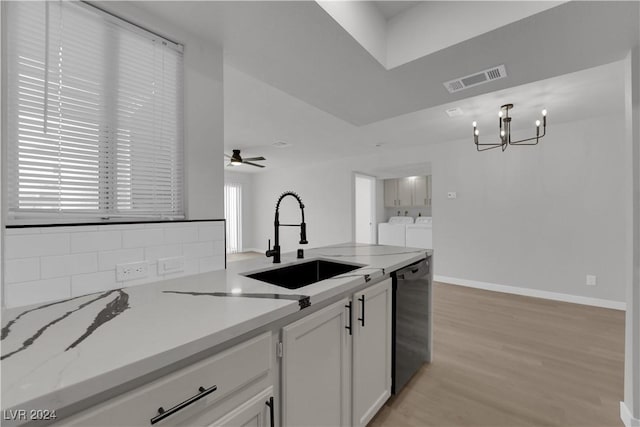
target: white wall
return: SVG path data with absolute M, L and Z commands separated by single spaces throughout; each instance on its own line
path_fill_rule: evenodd
M 435 265 L 437 275 L 620 302 L 624 302 L 627 264 L 625 240 L 628 231 L 625 225 L 626 190 L 630 181 L 630 167 L 625 157 L 624 122 L 621 117 L 600 117 L 567 124 L 550 124 L 548 134 L 537 147 L 509 147 L 506 152 L 494 151 L 478 153 L 470 140 L 466 139 L 417 148 L 377 154 L 299 168 L 261 173 L 255 182 L 256 216 L 255 241 L 263 242 L 272 235 L 272 210 L 278 193 L 290 188 L 299 192 L 307 206 L 309 245 L 319 246 L 352 240 L 352 170 L 365 171 L 393 165 L 404 157 L 432 163 L 432 176 Z M 283 236 L 283 251 L 297 248 L 295 236 Z M 585 274 L 597 274 L 599 285 L 589 287 L 585 285 Z M 456 191 L 459 197 L 453 201 L 446 198 L 447 191 Z
M 291 190 L 297 192 L 301 197 L 305 205 L 305 217 L 307 224 L 308 247 L 315 247 L 353 240 L 352 212 L 353 200 L 353 175 L 348 160 L 324 163 L 312 163 L 302 166 L 263 172 L 257 175 L 254 181 L 254 196 L 255 228 L 252 247 L 266 249 L 268 238 L 273 242 L 274 235 L 273 224 L 276 200 L 284 191 Z M 289 197 L 282 202 L 280 209 L 280 223 L 300 223 L 300 213 L 297 202 L 293 198 Z M 299 229 L 292 227 L 281 227 L 280 244 L 283 252 L 295 250 L 299 247 Z
M 267 250 L 261 246 L 257 247 L 253 246 L 254 228 L 254 197 L 253 180 L 254 174 L 233 172 L 225 169 L 224 175 L 225 183 L 236 183 L 242 185 L 242 243 L 242 250 L 246 251 L 254 249 Z
M 627 426 L 640 425 L 640 46 L 636 46 L 626 59 L 626 93 L 625 106 L 626 144 L 628 161 L 632 166 L 632 187 L 628 193 L 629 230 L 625 243 L 630 260 L 627 277 L 626 299 L 627 305 L 625 331 L 625 368 L 624 401 L 621 407 L 621 416 Z

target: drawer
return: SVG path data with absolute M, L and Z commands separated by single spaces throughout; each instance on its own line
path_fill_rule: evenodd
M 210 410 L 214 404 L 240 389 L 269 375 L 272 364 L 272 346 L 271 333 L 268 332 L 209 358 L 93 407 L 69 418 L 61 420 L 60 425 L 71 426 L 151 426 L 153 418 L 155 426 L 170 426 L 183 424 L 187 419 L 192 418 L 201 411 Z M 164 414 L 160 414 L 159 408 L 163 408 Z

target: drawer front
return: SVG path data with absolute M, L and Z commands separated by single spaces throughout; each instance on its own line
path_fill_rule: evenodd
M 272 364 L 272 355 L 271 333 L 266 333 L 216 355 L 145 385 L 60 422 L 61 425 L 76 426 L 169 426 L 178 425 L 202 411 L 209 409 L 213 404 L 245 386 L 267 376 Z

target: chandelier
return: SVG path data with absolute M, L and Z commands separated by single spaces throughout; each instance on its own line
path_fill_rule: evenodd
M 478 151 L 484 151 L 500 147 L 501 147 L 504 152 L 508 145 L 537 145 L 540 139 L 544 137 L 546 133 L 546 109 L 542 109 L 542 135 L 540 132 L 540 120 L 536 120 L 536 136 L 531 138 L 514 141 L 511 140 L 511 123 L 512 119 L 509 115 L 509 110 L 514 108 L 514 104 L 506 104 L 501 106 L 499 114 L 499 126 L 500 142 L 492 143 L 479 143 L 479 131 L 477 128 L 477 122 L 473 121 L 474 142 Z

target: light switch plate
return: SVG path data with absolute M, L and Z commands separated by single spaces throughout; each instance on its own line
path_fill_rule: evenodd
M 184 256 L 174 257 L 162 258 L 158 259 L 158 274 L 162 274 L 179 272 L 184 271 Z
M 597 277 L 594 275 L 586 275 L 586 285 L 591 286 L 596 286 L 597 282 Z

